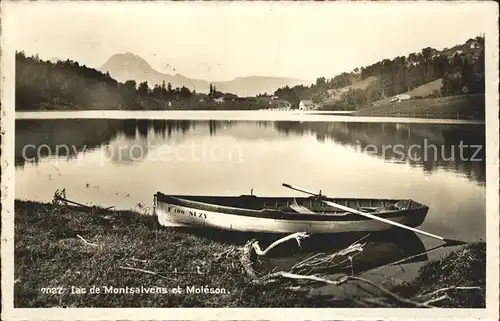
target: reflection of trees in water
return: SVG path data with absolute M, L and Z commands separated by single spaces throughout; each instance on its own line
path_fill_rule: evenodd
M 152 127 L 155 134 L 156 135 L 160 135 L 163 137 L 165 137 L 167 125 L 166 127 L 166 121 L 160 120 L 152 120 Z
M 166 137 L 170 137 L 176 132 L 184 134 L 195 128 L 198 121 L 182 120 L 166 120 L 156 119 L 152 120 L 144 119 L 126 119 L 121 126 L 118 127 L 118 132 L 122 133 L 127 137 L 133 139 L 137 137 L 147 138 L 152 133 L 157 136 Z M 201 121 L 203 124 L 208 123 L 209 133 L 215 130 L 212 123 L 214 121 Z
M 141 146 L 148 136 L 153 135 L 167 141 L 176 133 L 182 136 L 195 129 L 196 125 L 200 128 L 206 128 L 209 135 L 216 135 L 218 129 L 234 125 L 238 122 L 209 120 L 205 121 L 177 120 L 162 120 L 132 119 L 118 120 L 96 119 L 56 119 L 52 120 L 16 120 L 15 149 L 15 166 L 23 166 L 28 159 L 34 163 L 38 163 L 41 158 L 52 156 L 72 158 L 81 153 L 94 150 L 103 146 L 114 145 L 112 155 L 116 155 L 116 145 L 112 143 L 118 140 L 119 144 L 133 144 Z M 27 145 L 34 145 L 26 149 L 23 157 L 23 148 Z M 67 146 L 68 148 L 58 148 L 58 146 Z
M 152 133 L 157 136 L 170 138 L 174 133 L 185 134 L 197 128 L 208 127 L 208 133 L 212 136 L 217 134 L 217 130 L 223 127 L 226 127 L 237 122 L 208 120 L 166 120 L 156 119 L 152 120 L 144 119 L 128 119 L 123 121 L 123 125 L 118 127 L 118 132 L 122 133 L 127 137 L 133 139 L 137 136 L 146 138 Z
M 122 132 L 127 137 L 132 139 L 136 138 L 136 134 L 140 137 L 148 138 L 147 137 L 153 134 L 157 137 L 161 137 L 168 140 L 175 135 L 182 136 L 197 129 L 201 129 L 202 135 L 205 130 L 211 136 L 215 136 L 220 128 L 225 128 L 224 129 L 237 124 L 240 122 L 234 121 L 197 120 L 165 120 L 157 119 L 153 120 L 141 119 L 128 119 L 123 121 L 123 126 L 118 126 L 118 132 Z
M 262 121 L 250 123 L 256 126 L 244 126 L 227 133 L 239 139 L 273 139 L 274 133 L 267 130 L 274 127 L 281 135 L 300 134 L 315 135 L 318 141 L 333 140 L 335 143 L 367 152 L 367 148 L 371 148 L 370 152 L 389 161 L 405 163 L 422 168 L 425 172 L 432 172 L 439 168 L 456 171 L 464 174 L 474 181 L 485 183 L 485 141 L 484 126 L 480 125 L 401 124 L 395 123 L 352 123 L 310 122 L 280 121 L 275 122 Z M 203 120 L 160 120 L 128 119 L 124 120 L 82 119 L 76 120 L 62 119 L 60 120 L 16 120 L 15 155 L 16 166 L 22 166 L 26 160 L 22 155 L 22 148 L 29 143 L 36 147 L 27 150 L 26 156 L 37 162 L 36 148 L 46 143 L 53 152 L 57 145 L 75 146 L 66 154 L 66 150 L 61 149 L 59 156 L 72 158 L 86 146 L 86 152 L 109 144 L 121 137 L 126 137 L 125 144 L 140 144 L 146 138 L 154 144 L 170 143 L 175 136 L 178 140 L 190 132 L 194 132 L 213 136 L 220 135 L 219 130 L 247 122 Z M 407 152 L 412 145 L 422 146 L 426 143 L 437 145 L 438 154 L 425 158 L 422 149 L 412 149 L 419 159 L 413 159 L 406 154 L 400 155 L 392 148 L 383 147 L 400 145 L 400 150 Z M 466 145 L 483 145 L 482 151 L 475 157 L 484 160 L 479 162 L 461 160 L 458 148 L 461 141 Z M 463 148 L 463 158 L 470 159 L 475 152 L 475 148 Z M 39 156 L 46 157 L 49 149 L 45 148 Z M 455 160 L 449 159 L 454 148 Z
M 55 119 L 51 120 L 16 120 L 15 137 L 15 166 L 23 166 L 27 161 L 37 163 L 43 158 L 51 156 L 70 159 L 81 153 L 91 151 L 105 144 L 109 144 L 116 135 L 118 126 L 120 126 L 122 121 L 118 120 L 94 119 Z
M 124 135 L 118 135 L 110 142 L 102 147 L 105 158 L 113 163 L 120 164 L 130 164 L 136 162 L 140 162 L 144 160 L 148 155 L 150 146 L 148 144 L 147 137 L 139 136 L 131 140 Z
M 213 120 L 210 120 L 209 122 L 209 126 L 210 136 L 212 136 L 216 135 L 217 129 L 217 122 Z
M 242 122 L 238 121 L 233 121 L 225 120 L 227 121 L 213 120 L 209 120 L 208 123 L 209 130 L 210 136 L 214 136 L 218 134 L 219 129 L 227 129 L 228 127 L 232 127 Z M 193 127 L 197 125 L 203 125 L 208 122 L 206 121 L 193 121 L 191 122 L 193 126 Z
M 346 123 L 312 122 L 303 123 L 297 122 L 274 122 L 277 130 L 286 134 L 293 133 L 315 135 L 318 141 L 324 141 L 330 139 L 339 144 L 352 147 L 391 161 L 403 163 L 408 163 L 413 166 L 421 167 L 425 172 L 432 172 L 439 168 L 456 171 L 464 174 L 470 179 L 483 183 L 485 182 L 485 142 L 484 125 L 411 124 L 383 123 Z M 479 154 L 475 155 L 477 148 L 473 146 L 481 146 Z M 460 144 L 469 146 L 462 148 L 462 156 L 460 152 Z M 471 160 L 473 156 L 481 161 Z
M 149 120 L 140 119 L 142 120 L 137 120 L 137 126 L 138 132 L 141 138 L 142 137 L 147 138 L 148 134 L 149 124 Z
M 272 127 L 272 122 L 266 121 L 258 121 L 257 124 L 259 128 L 262 128 L 267 129 L 268 127 Z
M 121 132 L 128 138 L 134 139 L 136 136 L 136 131 L 137 127 L 136 120 L 134 119 L 125 119 L 127 120 L 123 120 L 123 123 L 121 127 Z

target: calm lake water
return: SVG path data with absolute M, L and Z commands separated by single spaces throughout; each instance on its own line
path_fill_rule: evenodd
M 68 199 L 82 203 L 135 209 L 142 212 L 150 212 L 154 193 L 232 195 L 248 194 L 252 188 L 255 195 L 275 196 L 301 195 L 280 186 L 284 182 L 313 190 L 322 190 L 325 195 L 343 197 L 410 198 L 427 205 L 431 208 L 421 229 L 447 237 L 470 241 L 485 239 L 485 146 L 484 124 L 425 123 L 383 122 L 366 122 L 353 117 L 348 121 L 338 121 L 350 116 L 338 116 L 321 121 L 261 121 L 154 119 L 16 119 L 16 178 L 15 186 L 16 198 L 43 201 L 51 201 L 56 189 L 65 188 Z M 426 248 L 435 245 L 434 240 L 422 236 Z M 476 155 L 477 147 L 459 148 L 460 144 L 482 146 Z

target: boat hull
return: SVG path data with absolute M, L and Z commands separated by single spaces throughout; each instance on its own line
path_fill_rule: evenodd
M 184 205 L 172 204 L 157 199 L 156 212 L 160 225 L 167 226 L 184 226 L 206 228 L 214 228 L 231 231 L 267 233 L 293 233 L 297 232 L 320 233 L 368 232 L 375 231 L 385 231 L 394 227 L 386 223 L 371 219 L 361 219 L 357 218 L 352 220 L 343 218 L 341 219 L 329 216 L 320 220 L 316 219 L 313 214 L 309 220 L 302 215 L 294 220 L 294 216 L 281 217 L 277 216 L 273 217 L 245 215 L 244 213 L 220 213 L 215 205 L 213 211 L 208 208 L 202 209 Z M 425 218 L 428 208 L 424 206 L 394 213 L 390 213 L 389 217 L 383 217 L 392 221 L 412 227 L 420 225 Z

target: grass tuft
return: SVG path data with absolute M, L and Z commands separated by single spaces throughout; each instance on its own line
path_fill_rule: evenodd
M 485 308 L 486 266 L 486 243 L 480 242 L 469 244 L 453 252 L 449 255 L 439 260 L 429 262 L 420 268 L 419 273 L 416 279 L 393 288 L 393 290 L 406 297 L 411 297 L 426 294 L 444 288 L 454 286 L 469 287 L 478 286 L 483 289 L 480 291 L 472 291 L 452 290 L 447 292 L 451 298 L 440 306 L 447 307 L 454 307 L 471 308 L 476 307 L 481 308 Z

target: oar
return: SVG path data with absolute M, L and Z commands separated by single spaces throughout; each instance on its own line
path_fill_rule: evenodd
M 330 206 L 349 212 L 363 216 L 372 219 L 380 221 L 385 223 L 417 233 L 425 235 L 442 241 L 447 243 L 446 246 L 466 244 L 467 242 L 445 238 L 431 233 L 414 228 L 393 221 L 374 215 L 364 212 L 342 205 L 333 202 L 320 199 L 320 201 Z M 320 193 L 316 193 L 300 188 L 292 186 L 289 184 L 283 183 L 282 185 L 293 190 L 299 191 L 310 195 L 317 196 L 321 198 L 325 198 L 325 196 Z

